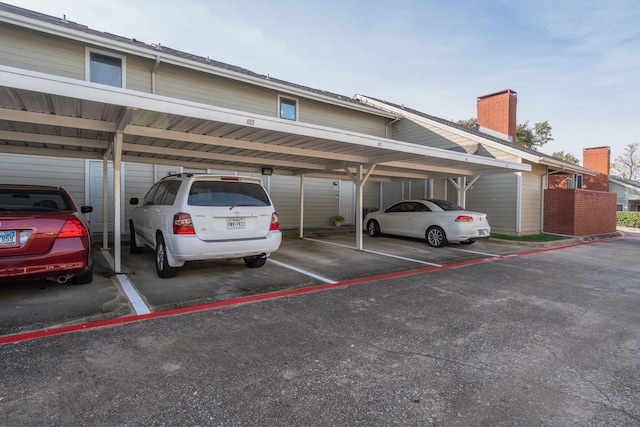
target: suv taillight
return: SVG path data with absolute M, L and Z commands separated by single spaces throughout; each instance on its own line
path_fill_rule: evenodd
M 173 234 L 196 234 L 193 226 L 193 222 L 190 214 L 186 213 L 179 212 L 174 215 L 173 220 Z
M 279 230 L 279 218 L 277 214 L 278 213 L 273 212 L 272 214 L 270 228 L 269 230 L 271 231 L 275 231 Z
M 69 217 L 62 228 L 58 234 L 58 238 L 84 237 L 88 235 L 88 231 L 82 222 L 78 218 L 74 217 Z

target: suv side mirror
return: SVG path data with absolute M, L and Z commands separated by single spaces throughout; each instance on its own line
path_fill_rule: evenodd
M 86 214 L 84 213 L 89 213 L 93 212 L 93 207 L 91 206 L 81 206 L 81 213 Z
M 138 205 L 139 203 L 139 199 L 135 197 L 132 198 L 131 197 L 129 203 L 132 205 Z

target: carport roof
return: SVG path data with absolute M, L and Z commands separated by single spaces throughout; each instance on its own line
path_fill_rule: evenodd
M 0 65 L 0 151 L 8 153 L 101 159 L 110 153 L 117 132 L 123 135 L 122 161 L 170 165 L 198 169 L 218 169 L 245 172 L 259 172 L 264 167 L 273 168 L 275 174 L 340 178 L 353 173 L 359 164 L 373 169 L 369 179 L 377 180 L 441 178 L 455 176 L 474 176 L 531 170 L 529 165 L 435 148 L 337 129 L 227 109 L 13 68 Z

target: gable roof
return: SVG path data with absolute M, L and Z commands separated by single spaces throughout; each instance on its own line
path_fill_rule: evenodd
M 355 171 L 368 168 L 367 177 L 377 180 L 445 178 L 452 176 L 471 176 L 532 170 L 529 165 L 405 142 L 336 128 L 293 121 L 143 92 L 103 85 L 86 81 L 0 65 L 0 152 L 68 157 L 102 159 L 108 156 L 130 162 L 158 164 L 204 169 L 210 168 L 259 173 L 262 167 L 273 168 L 273 174 L 353 178 Z M 366 105 L 350 98 L 273 79 L 242 69 L 184 53 L 93 30 L 75 23 L 0 3 L 0 22 L 125 54 L 136 55 L 219 76 L 301 96 L 395 120 L 395 114 Z
M 596 171 L 558 159 L 552 156 L 519 145 L 479 131 L 451 121 L 427 114 L 411 108 L 375 98 L 357 94 L 353 97 L 360 102 L 378 108 L 387 110 L 401 117 L 411 117 L 420 121 L 424 121 L 429 124 L 451 132 L 477 142 L 506 152 L 536 164 L 541 164 L 554 168 L 556 173 L 581 174 L 594 176 L 598 174 Z
M 640 193 L 640 182 L 629 180 L 624 179 L 616 176 L 611 176 L 610 174 L 609 179 L 609 181 L 619 185 L 623 186 L 632 190 Z
M 0 12 L 5 12 L 12 14 L 11 18 L 7 19 L 0 13 L 0 22 L 14 23 L 18 21 L 24 27 L 60 35 L 65 38 L 72 38 L 109 49 L 116 47 L 121 51 L 156 60 L 160 59 L 164 62 L 195 69 L 208 73 L 222 76 L 287 93 L 338 105 L 342 107 L 365 111 L 370 114 L 375 114 L 391 118 L 395 117 L 382 111 L 365 107 L 351 97 L 290 82 L 267 75 L 254 72 L 245 68 L 229 64 L 178 50 L 159 44 L 148 44 L 139 40 L 92 29 L 85 25 L 62 18 L 52 16 L 0 2 Z

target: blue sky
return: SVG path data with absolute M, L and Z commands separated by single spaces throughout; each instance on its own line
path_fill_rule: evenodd
M 398 0 L 392 1 L 380 0 L 223 0 L 135 0 L 3 0 L 9 3 L 83 24 L 95 29 L 151 43 L 156 43 L 242 67 L 288 81 L 349 96 L 362 94 L 404 105 L 452 121 L 476 116 L 476 97 L 508 88 L 518 92 L 518 123 L 549 121 L 554 140 L 539 150 L 548 154 L 558 151 L 570 152 L 582 161 L 582 148 L 611 146 L 613 161 L 629 143 L 640 142 L 636 126 L 640 121 L 640 2 L 636 0 Z

